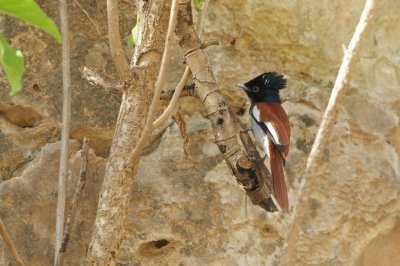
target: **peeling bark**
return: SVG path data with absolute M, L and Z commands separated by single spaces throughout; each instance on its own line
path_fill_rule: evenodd
M 168 23 L 171 0 L 157 0 L 152 1 L 138 1 L 138 11 L 141 18 L 140 33 L 131 65 L 133 69 L 133 79 L 130 86 L 124 92 L 112 144 L 104 180 L 102 185 L 93 234 L 85 265 L 115 265 L 115 259 L 123 238 L 127 210 L 137 170 L 138 160 L 128 168 L 124 167 L 127 156 L 134 148 L 139 140 L 145 123 L 146 116 L 142 115 L 148 113 L 151 100 L 161 61 L 161 56 L 163 51 Z
M 205 47 L 197 36 L 193 25 L 191 4 L 191 0 L 181 0 L 179 5 L 178 20 L 176 31 L 178 39 L 178 43 L 184 53 L 186 61 L 190 67 L 195 85 L 195 91 L 196 95 L 203 103 L 207 111 L 209 119 L 212 125 L 216 143 L 226 162 L 232 173 L 236 178 L 239 184 L 243 186 L 253 203 L 269 211 L 274 211 L 271 208 L 271 201 L 269 197 L 271 189 L 267 187 L 266 178 L 257 166 L 248 159 L 248 155 L 241 147 L 239 143 L 232 119 L 229 113 L 227 104 L 220 91 L 212 72 L 211 66 L 203 50 Z

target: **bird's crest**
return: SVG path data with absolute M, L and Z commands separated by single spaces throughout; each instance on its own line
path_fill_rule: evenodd
M 278 91 L 285 88 L 286 86 L 286 79 L 284 79 L 283 75 L 279 74 L 275 72 L 269 72 L 262 74 L 262 82 L 267 88 Z

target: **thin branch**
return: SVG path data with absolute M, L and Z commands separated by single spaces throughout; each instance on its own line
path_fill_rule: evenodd
M 0 234 L 2 237 L 5 243 L 10 250 L 18 264 L 24 266 L 25 264 L 24 260 L 22 258 L 19 253 L 10 236 L 1 218 L 0 219 Z
M 62 46 L 62 64 L 63 86 L 63 106 L 62 121 L 61 144 L 61 150 L 58 185 L 58 195 L 56 215 L 56 231 L 55 252 L 54 263 L 56 263 L 56 259 L 58 255 L 59 248 L 61 244 L 63 235 L 66 192 L 68 168 L 69 142 L 70 117 L 71 115 L 71 88 L 70 65 L 70 43 L 68 21 L 67 7 L 66 0 L 60 0 L 60 17 L 61 31 L 63 39 Z
M 122 80 L 123 80 L 124 84 L 130 83 L 131 73 L 128 61 L 123 49 L 122 45 L 120 32 L 119 25 L 119 19 L 118 0 L 107 0 L 107 6 L 108 28 L 108 34 L 111 54 L 116 67 L 118 73 Z
M 203 25 L 204 18 L 207 11 L 208 6 L 209 2 L 209 0 L 205 0 L 202 5 L 198 18 L 196 28 L 196 32 L 199 38 L 201 38 L 202 33 Z
M 140 138 L 136 146 L 132 151 L 127 160 L 125 167 L 129 169 L 139 158 L 144 147 L 147 143 L 153 129 L 153 123 L 158 105 L 159 100 L 162 89 L 162 87 L 165 83 L 167 63 L 171 49 L 172 43 L 174 36 L 174 32 L 176 25 L 176 19 L 178 11 L 178 0 L 172 0 L 170 16 L 168 28 L 166 38 L 164 51 L 160 68 L 159 74 L 157 80 L 155 84 L 155 90 L 154 94 L 149 110 L 144 128 Z
M 284 260 L 283 265 L 295 265 L 296 253 L 296 248 L 301 227 L 305 220 L 309 209 L 309 205 L 312 189 L 316 181 L 316 166 L 320 164 L 323 153 L 329 139 L 336 117 L 340 97 L 344 94 L 347 83 L 351 65 L 354 55 L 359 47 L 361 40 L 369 21 L 374 5 L 374 0 L 367 0 L 358 24 L 349 45 L 348 49 L 345 53 L 337 78 L 320 126 L 315 140 L 308 158 L 304 175 L 298 194 L 299 196 L 298 208 L 293 221 L 291 229 L 288 235 L 286 254 L 283 256 Z
M 99 27 L 97 23 L 93 20 L 89 14 L 82 6 L 79 2 L 78 0 L 74 0 L 74 3 L 79 6 L 82 11 L 86 16 L 94 27 L 98 35 L 98 36 L 102 38 L 103 37 L 99 29 Z
M 81 163 L 79 176 L 72 201 L 67 220 L 65 227 L 62 243 L 59 249 L 59 255 L 56 260 L 56 265 L 62 265 L 65 254 L 75 220 L 76 215 L 78 208 L 78 204 L 80 200 L 83 188 L 84 188 L 86 181 L 87 166 L 89 147 L 90 140 L 86 137 L 84 137 L 81 153 Z
M 106 81 L 97 73 L 92 69 L 87 67 L 84 67 L 82 71 L 82 76 L 91 83 L 91 84 L 100 86 L 106 90 L 107 91 L 116 94 L 122 94 L 124 86 L 121 84 L 112 84 Z
M 168 119 L 173 111 L 174 110 L 176 110 L 176 106 L 181 95 L 185 84 L 186 84 L 191 72 L 189 67 L 186 67 L 183 75 L 175 90 L 171 99 L 171 100 L 161 116 L 153 123 L 153 129 L 156 128 L 161 125 L 164 121 Z M 207 9 L 209 0 L 206 0 L 203 4 L 199 15 L 199 19 L 197 23 L 196 31 L 199 38 L 200 38 L 202 30 L 202 26 Z M 202 47 L 200 48 L 205 48 L 214 45 L 219 45 L 218 41 L 213 40 L 213 41 L 201 45 Z
M 158 128 L 163 122 L 167 120 L 175 109 L 176 104 L 177 104 L 180 97 L 182 91 L 191 73 L 189 67 L 186 67 L 183 76 L 182 76 L 180 81 L 177 86 L 170 102 L 168 106 L 164 111 L 162 115 L 153 122 L 153 129 Z
M 165 122 L 152 132 L 151 136 L 148 140 L 147 145 L 146 143 L 145 148 L 149 147 L 152 143 L 163 135 L 167 129 L 168 128 L 174 124 L 174 120 L 171 118 L 169 118 L 169 120 Z

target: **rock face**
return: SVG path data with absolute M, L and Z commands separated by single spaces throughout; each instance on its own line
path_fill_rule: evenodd
M 297 265 L 400 265 L 400 200 L 400 56 L 398 47 L 400 27 L 400 2 L 396 0 L 377 1 L 369 27 L 352 69 L 346 94 L 342 100 L 336 125 L 318 172 L 318 181 L 313 190 L 310 206 L 296 250 Z M 118 260 L 123 265 L 278 265 L 284 255 L 283 248 L 292 217 L 282 214 L 267 214 L 249 202 L 224 163 L 213 141 L 208 120 L 202 116 L 201 104 L 193 99 L 183 99 L 182 103 L 189 134 L 189 158 L 185 158 L 182 139 L 176 125 L 172 126 L 142 157 L 131 203 L 126 235 Z M 284 106 L 290 117 L 292 132 L 291 148 L 286 168 L 292 213 L 299 196 L 298 191 L 306 161 L 343 56 L 342 44 L 348 44 L 363 8 L 363 1 L 340 1 L 235 0 L 210 1 L 205 23 L 204 40 L 220 39 L 222 45 L 207 48 L 215 75 L 228 100 L 238 113 L 244 113 L 249 106 L 243 93 L 233 88 L 235 83 L 245 81 L 264 71 L 280 71 L 288 78 L 288 88 L 282 91 Z M 60 47 L 45 34 L 14 19 L 1 17 L 0 29 L 13 45 L 22 47 L 27 63 L 23 94 L 10 98 L 6 89 L 0 90 L 0 215 L 19 249 L 30 265 L 50 265 L 53 259 L 56 191 L 59 145 L 59 124 L 61 109 L 61 88 Z M 72 49 L 73 106 L 71 139 L 82 140 L 85 135 L 91 138 L 94 151 L 90 153 L 88 182 L 67 259 L 67 265 L 78 265 L 85 255 L 92 228 L 98 194 L 107 156 L 120 99 L 82 80 L 79 70 L 85 66 L 92 67 L 106 78 L 117 80 L 108 50 L 105 5 L 104 1 L 75 1 L 68 7 L 71 15 Z M 128 2 L 120 1 L 123 37 L 127 40 L 129 30 L 135 22 L 134 11 Z M 68 190 L 71 195 L 79 167 L 79 143 L 71 140 L 71 185 Z M 13 258 L 0 240 L 0 265 L 15 265 Z M 58 16 L 56 2 L 43 0 L 38 2 L 56 21 Z M 180 76 L 177 70 L 171 74 L 171 87 Z M 174 62 L 182 61 L 178 50 Z

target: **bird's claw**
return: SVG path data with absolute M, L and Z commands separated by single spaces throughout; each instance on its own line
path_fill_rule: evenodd
M 246 133 L 250 131 L 252 131 L 254 130 L 250 127 L 246 127 L 245 129 L 241 130 L 241 133 Z
M 259 158 L 250 157 L 250 161 L 254 163 L 262 162 L 265 161 L 265 160 L 267 156 L 267 155 L 266 153 L 263 157 Z

